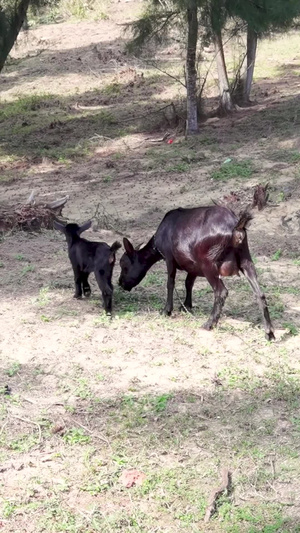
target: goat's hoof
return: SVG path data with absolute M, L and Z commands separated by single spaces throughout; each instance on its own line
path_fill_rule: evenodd
M 183 312 L 193 314 L 193 308 L 185 305 L 180 305 L 179 310 Z
M 88 298 L 91 296 L 91 290 L 89 289 L 84 291 L 84 295 L 87 299 Z
M 213 326 L 213 324 L 209 321 L 208 321 L 202 325 L 202 329 L 204 329 L 208 331 L 212 330 Z
M 173 311 L 170 311 L 164 308 L 164 310 L 163 308 L 160 312 L 161 315 L 167 316 L 171 316 L 172 312 Z
M 82 295 L 80 295 L 74 294 L 73 298 L 78 299 L 82 299 Z
M 275 336 L 273 331 L 269 331 L 271 332 L 266 332 L 265 335 L 266 339 L 269 341 L 275 340 Z

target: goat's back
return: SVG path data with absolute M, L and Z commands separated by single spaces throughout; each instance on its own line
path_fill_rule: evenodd
M 159 226 L 154 238 L 156 247 L 166 259 L 171 258 L 175 259 L 178 267 L 188 271 L 201 271 L 201 264 L 206 261 L 214 261 L 226 254 L 229 249 L 233 247 L 233 232 L 239 220 L 237 216 L 228 208 L 221 206 L 209 206 L 186 209 L 180 208 L 171 211 L 167 213 Z M 247 247 L 247 239 L 246 235 L 242 245 Z
M 70 246 L 69 252 L 69 256 L 72 263 L 76 263 L 82 271 L 91 273 L 96 269 L 100 269 L 104 267 L 109 264 L 109 259 L 111 252 L 109 245 L 107 243 L 103 242 L 88 241 L 85 239 L 80 238 Z
M 182 236 L 189 235 L 199 236 L 202 240 L 208 236 L 220 236 L 231 235 L 238 221 L 237 216 L 228 208 L 221 206 L 204 206 L 206 207 L 186 208 L 180 208 L 172 210 L 167 213 L 159 226 L 155 235 L 155 240 L 161 240 L 162 237 L 171 236 L 180 234 Z

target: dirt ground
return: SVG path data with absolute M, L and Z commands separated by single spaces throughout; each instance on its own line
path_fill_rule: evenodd
M 186 140 L 175 127 L 169 107 L 157 114 L 156 110 L 173 102 L 179 114 L 183 93 L 171 79 L 125 54 L 121 24 L 134 18 L 141 10 L 140 2 L 112 3 L 107 21 L 44 25 L 21 35 L 0 81 L 0 172 L 1 204 L 7 205 L 25 201 L 33 189 L 41 201 L 70 195 L 64 213 L 72 221 L 94 220 L 93 228 L 85 233 L 86 238 L 111 242 L 126 235 L 137 245 L 150 239 L 165 212 L 174 207 L 204 205 L 236 192 L 236 210 L 250 202 L 255 184 L 270 182 L 269 206 L 256 214 L 249 230 L 249 243 L 275 328 L 276 343 L 265 341 L 259 308 L 245 279 L 226 279 L 229 295 L 219 327 L 211 333 L 200 328 L 212 308 L 213 294 L 205 279 L 196 281 L 194 293 L 195 315 L 188 316 L 178 310 L 184 295 L 184 274 L 178 274 L 174 314 L 170 319 L 159 315 L 166 296 L 166 273 L 163 261 L 154 266 L 141 284 L 128 295 L 118 287 L 119 263 L 114 270 L 114 316 L 112 321 L 103 314 L 99 291 L 92 279 L 93 298 L 74 301 L 72 275 L 64 240 L 55 230 L 31 234 L 17 232 L 3 235 L 0 244 L 0 355 L 1 532 L 180 532 L 300 532 L 299 456 L 300 406 L 299 293 L 300 103 L 299 99 L 300 37 L 294 33 L 261 44 L 254 90 L 256 105 L 224 119 L 203 122 L 199 136 Z M 220 498 L 216 512 L 208 524 L 202 522 L 210 494 L 220 483 L 220 471 L 226 467 L 231 471 L 232 485 Z M 121 474 L 132 467 L 146 474 L 145 483 L 126 489 L 120 480 Z M 161 54 L 178 73 L 178 50 L 171 46 Z M 172 144 L 157 141 L 168 131 Z M 213 82 L 208 95 L 215 97 Z

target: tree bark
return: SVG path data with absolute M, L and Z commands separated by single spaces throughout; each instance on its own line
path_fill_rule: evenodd
M 228 113 L 233 112 L 235 108 L 230 91 L 228 76 L 227 72 L 225 59 L 223 46 L 221 33 L 216 33 L 214 36 L 214 42 L 216 59 L 218 76 L 219 83 L 220 99 L 220 111 L 223 113 Z
M 247 33 L 247 66 L 243 78 L 243 99 L 244 103 L 250 103 L 250 96 L 253 79 L 256 55 L 257 45 L 257 33 L 248 26 Z
M 16 40 L 25 18 L 30 1 L 31 0 L 20 0 L 15 3 L 14 9 L 10 10 L 8 8 L 4 9 L 0 9 L 0 73 L 10 52 Z
M 196 59 L 196 52 L 198 36 L 198 14 L 197 5 L 194 0 L 193 1 L 187 10 L 188 30 L 186 65 L 187 103 L 187 123 L 186 134 L 193 134 L 198 132 L 197 91 L 197 82 Z

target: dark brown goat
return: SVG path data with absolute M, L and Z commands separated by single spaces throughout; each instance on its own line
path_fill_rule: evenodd
M 275 339 L 265 296 L 259 286 L 255 269 L 248 247 L 246 228 L 252 217 L 248 212 L 242 213 L 239 219 L 229 208 L 218 206 L 209 206 L 189 209 L 176 209 L 167 213 L 160 224 L 155 234 L 141 250 L 135 250 L 128 239 L 123 239 L 124 246 L 126 251 L 120 261 L 121 271 L 119 283 L 122 288 L 129 291 L 134 287 L 139 284 L 153 264 L 162 259 L 166 261 L 168 273 L 167 289 L 168 293 L 164 314 L 171 315 L 173 308 L 173 295 L 177 268 L 188 273 L 185 281 L 186 295 L 184 306 L 187 310 L 192 310 L 192 289 L 197 276 L 205 277 L 212 287 L 214 292 L 214 304 L 212 312 L 203 328 L 210 329 L 216 325 L 221 314 L 228 292 L 221 278 L 228 276 L 239 275 L 240 270 L 248 280 L 258 300 L 259 306 L 263 316 L 267 340 Z
M 74 298 L 82 298 L 82 289 L 85 296 L 89 297 L 91 293 L 91 289 L 87 279 L 91 272 L 94 272 L 99 287 L 101 291 L 105 310 L 107 314 L 111 314 L 112 310 L 112 300 L 113 288 L 111 280 L 115 261 L 115 252 L 122 247 L 120 243 L 116 241 L 110 246 L 104 242 L 99 242 L 89 241 L 80 237 L 81 232 L 82 233 L 90 227 L 93 221 L 89 221 L 80 226 L 74 223 L 70 223 L 65 225 L 54 220 L 54 228 L 64 233 L 68 246 L 68 254 L 74 273 L 75 291 Z

